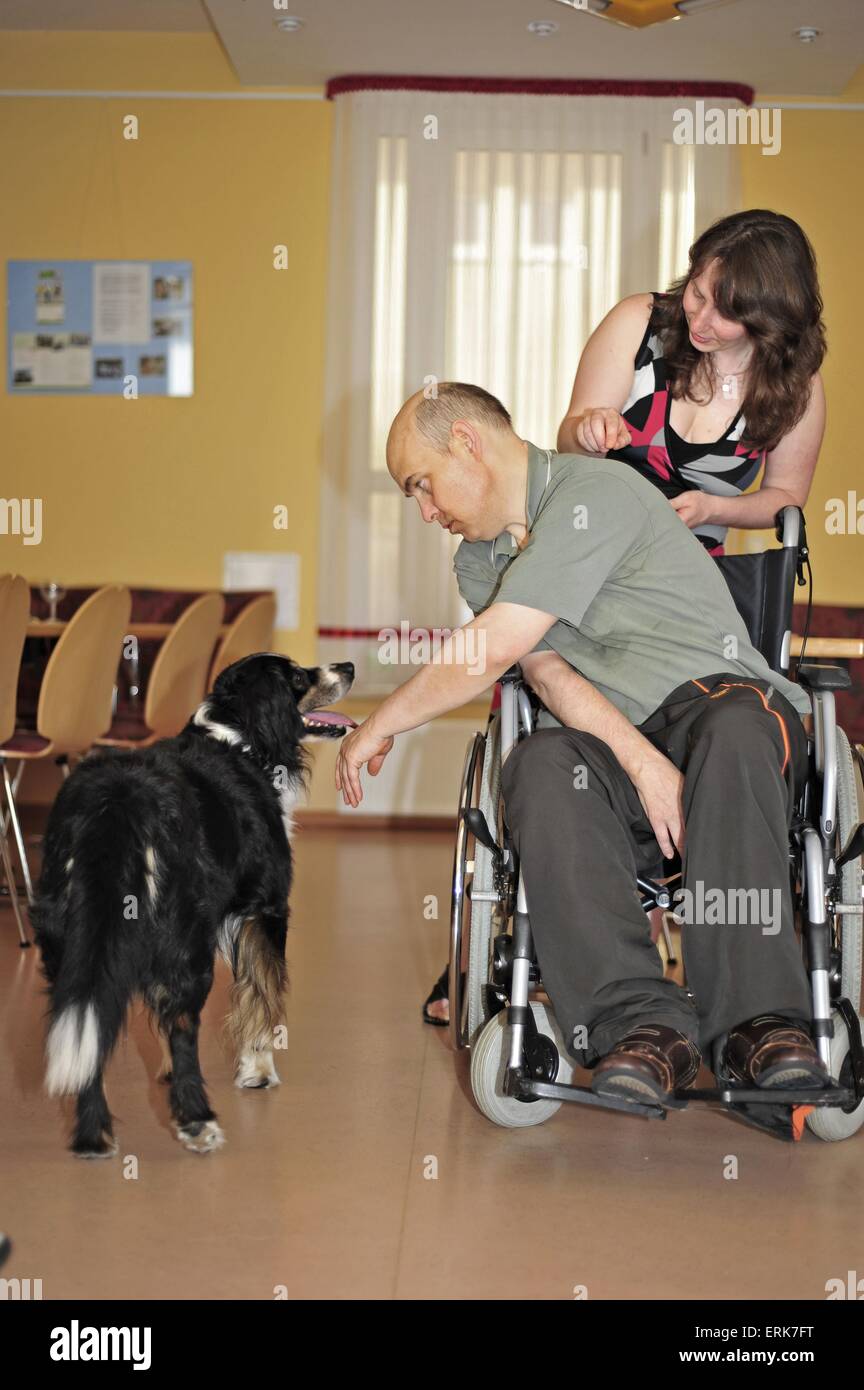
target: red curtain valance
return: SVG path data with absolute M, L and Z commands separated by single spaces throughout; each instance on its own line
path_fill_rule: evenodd
M 740 83 L 712 81 L 515 78 L 450 77 L 379 74 L 358 74 L 333 78 L 327 83 L 326 96 L 328 100 L 345 93 L 363 90 L 409 90 L 550 95 L 625 96 L 716 98 L 739 101 L 750 107 L 754 98 L 754 88 Z

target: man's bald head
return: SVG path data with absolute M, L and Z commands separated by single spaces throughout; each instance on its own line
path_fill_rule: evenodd
M 423 390 L 416 392 L 406 400 L 395 417 L 388 436 L 386 455 L 388 468 L 393 476 L 398 476 L 399 460 L 404 461 L 404 451 L 413 442 L 433 448 L 439 453 L 446 454 L 450 446 L 452 426 L 459 420 L 469 420 L 478 427 L 499 432 L 513 432 L 510 415 L 499 400 L 481 387 L 459 382 L 439 382 L 434 396 L 427 396 Z
M 387 440 L 387 468 L 404 495 L 417 501 L 424 522 L 436 523 L 449 532 L 469 540 L 493 538 L 524 513 L 527 466 L 527 444 L 514 432 L 509 415 L 500 401 L 480 387 L 458 382 L 439 383 L 432 397 L 420 390 L 407 399 L 393 421 Z
M 414 434 L 414 418 L 417 407 L 423 397 L 423 391 L 418 391 L 408 398 L 397 413 L 390 427 L 386 447 L 386 460 L 388 469 L 394 477 L 398 459 L 403 456 L 406 445 Z

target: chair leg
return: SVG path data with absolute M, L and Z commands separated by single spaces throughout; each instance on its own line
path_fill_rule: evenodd
M 25 759 L 19 759 L 14 778 L 12 780 L 13 795 L 17 797 L 20 784 L 26 764 Z M 2 809 L 2 828 L 4 833 L 8 833 L 10 822 L 10 816 L 8 808 L 5 805 Z
M 26 890 L 28 905 L 32 907 L 34 899 L 32 883 L 29 865 L 27 858 L 23 835 L 18 814 L 11 781 L 9 777 L 7 760 L 2 759 L 4 781 L 11 822 L 14 834 Z
M 27 937 L 21 915 L 13 868 L 5 834 L 0 829 L 0 864 L 8 886 L 10 899 L 18 930 L 21 948 L 27 948 L 32 944 Z

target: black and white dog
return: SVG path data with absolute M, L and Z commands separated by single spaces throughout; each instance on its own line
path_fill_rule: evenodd
M 307 763 L 302 741 L 314 737 L 341 737 L 355 721 L 323 707 L 346 695 L 355 671 L 350 663 L 305 669 L 279 654 L 259 653 L 228 666 L 181 733 L 141 751 L 108 751 L 87 756 L 63 785 L 50 814 L 45 837 L 43 867 L 33 919 L 50 998 L 46 1086 L 51 1095 L 77 1095 L 77 1119 L 71 1149 L 77 1156 L 107 1157 L 117 1152 L 103 1086 L 103 1071 L 135 995 L 145 1000 L 170 1055 L 170 1104 L 180 1141 L 199 1154 L 218 1148 L 225 1140 L 207 1097 L 198 1059 L 199 1016 L 211 989 L 217 949 L 227 958 L 234 975 L 229 1023 L 237 1054 L 236 1085 L 258 1089 L 278 1084 L 272 1053 L 275 1031 L 284 1020 L 285 945 L 292 871 L 291 810 L 306 785 Z

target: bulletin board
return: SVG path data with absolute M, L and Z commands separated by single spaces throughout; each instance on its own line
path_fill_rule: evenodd
M 7 300 L 8 392 L 13 395 L 90 394 L 121 396 L 191 396 L 193 392 L 193 289 L 191 261 L 11 260 L 7 262 Z

